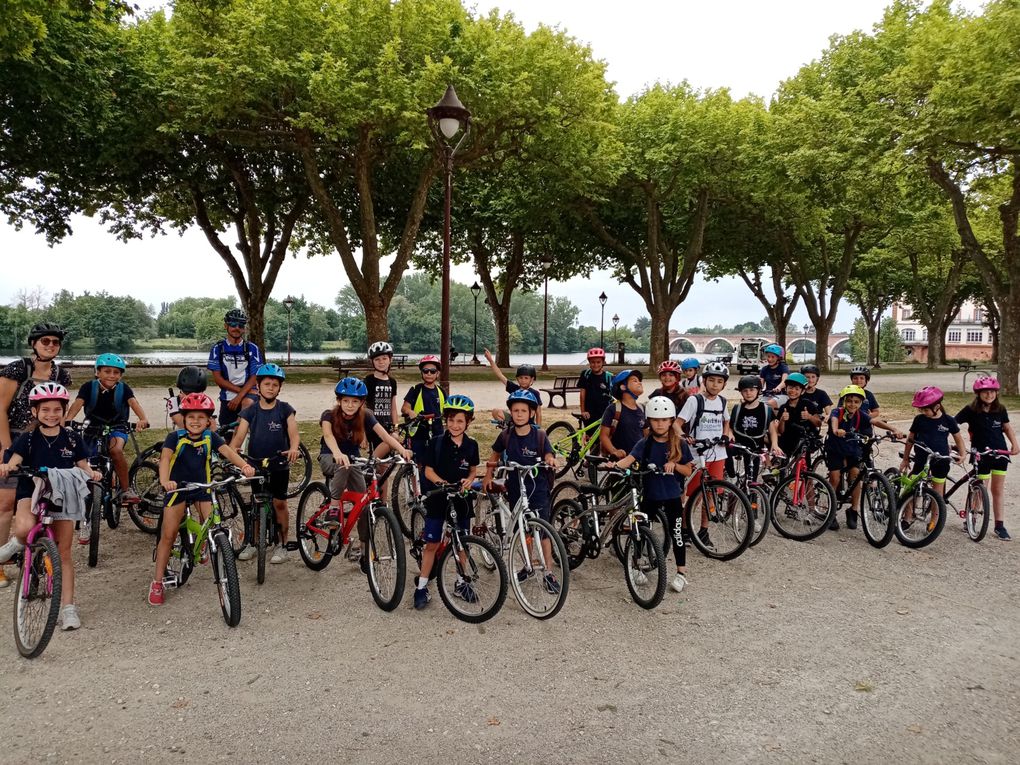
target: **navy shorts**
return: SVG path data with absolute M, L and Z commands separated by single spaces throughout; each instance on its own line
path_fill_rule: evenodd
M 438 542 L 442 539 L 447 511 L 447 503 L 445 497 L 440 495 L 426 499 L 426 516 L 423 535 L 424 541 L 431 543 Z M 468 531 L 473 514 L 472 506 L 464 499 L 456 497 L 457 525 L 462 531 Z
M 166 492 L 164 498 L 164 507 L 169 507 L 184 503 L 211 502 L 211 493 L 207 490 L 176 490 L 172 492 Z

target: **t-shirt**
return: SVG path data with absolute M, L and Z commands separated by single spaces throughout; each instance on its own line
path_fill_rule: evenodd
M 688 391 L 679 385 L 671 392 L 667 392 L 662 388 L 658 388 L 653 391 L 650 398 L 660 397 L 658 396 L 669 398 L 674 404 L 678 413 L 688 395 Z
M 17 431 L 22 431 L 32 422 L 32 416 L 28 398 L 29 393 L 33 385 L 22 385 L 31 376 L 31 369 L 26 363 L 25 358 L 19 358 L 6 365 L 0 372 L 0 378 L 7 378 L 18 384 L 18 389 L 8 408 L 8 421 L 12 436 Z M 57 382 L 67 388 L 71 386 L 71 378 L 69 372 L 56 362 L 52 362 L 48 379 L 36 381 L 41 382 L 49 381 Z
M 870 415 L 872 411 L 879 409 L 879 405 L 875 396 L 870 390 L 865 389 L 865 398 L 859 410 Z M 839 397 L 838 406 L 843 407 L 843 397 Z
M 211 455 L 206 446 L 205 438 L 201 436 L 197 439 L 191 438 L 185 430 L 178 430 L 170 433 L 164 442 L 163 448 L 178 453 L 171 463 L 170 480 L 180 483 L 187 482 L 204 483 L 209 482 L 209 471 Z M 214 432 L 206 431 L 209 435 L 212 452 L 217 452 L 225 443 L 224 439 Z M 178 446 L 183 442 L 179 451 Z
M 802 398 L 812 401 L 816 404 L 820 412 L 824 412 L 826 408 L 832 406 L 833 402 L 828 393 L 824 390 L 816 387 L 814 391 L 805 390 L 802 394 Z
M 671 475 L 649 475 L 644 477 L 643 486 L 643 495 L 645 499 L 656 501 L 681 498 L 685 478 L 678 472 Z M 643 468 L 646 464 L 653 464 L 661 469 L 668 460 L 668 443 L 660 442 L 652 438 L 650 447 L 648 447 L 648 439 L 643 438 L 636 444 L 630 453 Z M 686 464 L 692 461 L 692 455 L 686 443 L 681 443 L 681 464 Z M 647 463 L 644 462 L 646 446 L 648 450 Z
M 742 402 L 734 406 L 731 412 L 730 421 L 735 441 L 739 444 L 755 450 L 762 448 L 768 435 L 768 424 L 775 418 L 770 415 L 770 408 L 759 400 L 753 408 Z
M 238 417 L 247 421 L 249 425 L 249 439 L 247 449 L 249 456 L 258 459 L 277 457 L 290 446 L 287 423 L 290 416 L 296 414 L 295 409 L 287 403 L 278 399 L 272 409 L 264 409 L 260 403 L 248 407 L 240 411 Z
M 780 432 L 778 440 L 778 447 L 786 454 L 792 454 L 800 445 L 805 436 L 818 433 L 818 429 L 808 421 L 802 419 L 802 412 L 817 416 L 820 412 L 814 402 L 799 398 L 795 403 L 790 401 L 780 406 L 777 412 L 777 418 L 780 422 Z M 785 412 L 789 412 L 789 418 L 784 424 L 781 420 Z
M 783 375 L 789 373 L 788 365 L 784 361 L 780 360 L 778 364 L 774 367 L 766 364 L 761 367 L 759 375 L 764 380 L 764 392 L 768 393 L 777 389 L 781 384 Z
M 638 441 L 642 439 L 644 430 L 647 424 L 644 409 L 640 405 L 632 409 L 620 404 L 610 404 L 604 411 L 602 419 L 602 425 L 611 429 L 611 442 L 615 448 L 629 452 Z M 617 406 L 619 409 L 619 420 L 616 419 Z
M 448 432 L 435 441 L 425 456 L 424 465 L 433 469 L 445 482 L 458 483 L 469 476 L 471 468 L 477 466 L 480 462 L 479 447 L 475 440 L 465 435 L 460 446 L 456 445 Z M 433 484 L 422 474 L 421 478 L 424 490 L 434 488 Z
M 859 457 L 863 451 L 860 443 L 849 438 L 855 433 L 864 436 L 870 436 L 873 432 L 870 417 L 862 409 L 852 415 L 847 414 L 842 407 L 838 407 L 830 413 L 829 419 L 828 435 L 825 441 L 825 447 L 826 451 L 847 456 Z M 834 418 L 838 420 L 839 429 L 846 431 L 846 436 L 836 436 L 831 423 Z
M 349 457 L 359 457 L 361 453 L 361 444 L 355 442 L 350 438 L 338 439 L 338 447 L 341 452 Z M 366 434 L 372 431 L 378 422 L 374 416 L 363 407 L 360 411 L 360 415 L 363 416 L 364 429 Z M 320 417 L 320 428 L 322 423 L 327 422 L 332 428 L 333 420 L 333 410 L 324 410 Z M 324 438 L 320 438 L 320 455 L 327 455 L 331 454 L 330 449 L 326 443 Z
M 514 427 L 498 435 L 492 446 L 492 451 L 502 456 L 505 461 L 528 465 L 536 464 L 543 461 L 544 455 L 552 453 L 548 438 L 540 439 L 539 428 L 529 427 L 527 434 L 521 437 Z M 540 506 L 535 501 L 542 503 L 547 501 L 550 488 L 550 484 L 547 471 L 539 471 L 537 478 L 529 475 L 525 477 L 525 488 L 529 497 L 529 504 L 536 509 Z M 511 474 L 506 482 L 511 506 L 515 504 L 520 495 L 519 480 L 516 475 Z M 504 439 L 507 445 L 504 450 Z
M 599 412 L 603 412 L 612 400 L 610 389 L 612 377 L 611 373 L 605 369 L 597 374 L 589 368 L 581 371 L 578 385 L 585 395 L 585 407 L 588 413 L 595 417 Z
M 955 419 L 943 411 L 938 418 L 933 418 L 920 414 L 915 417 L 910 427 L 910 431 L 914 434 L 914 440 L 940 455 L 949 455 L 949 435 L 959 433 L 960 429 Z
M 422 408 L 419 414 L 435 414 L 428 427 L 419 426 L 412 439 L 412 443 L 419 444 L 423 443 L 431 436 L 439 436 L 443 431 L 442 413 L 438 387 L 428 388 L 422 382 L 410 388 L 403 400 L 415 410 L 417 399 L 421 396 Z
M 243 341 L 238 346 L 230 344 L 223 338 L 211 347 L 207 368 L 212 371 L 218 371 L 228 380 L 235 385 L 242 387 L 249 378 L 255 375 L 257 370 L 262 364 L 262 356 L 258 346 L 251 342 Z M 220 389 L 220 400 L 229 401 L 237 396 L 236 392 Z
M 727 416 L 726 405 L 722 397 L 709 398 L 704 394 L 699 393 L 688 398 L 678 416 L 686 423 L 692 423 L 697 415 L 699 397 L 703 402 L 703 412 L 696 429 L 691 431 L 691 435 L 698 440 L 709 440 L 722 437 L 724 433 L 724 425 Z M 727 459 L 726 448 L 720 445 L 714 447 L 704 454 L 704 459 L 708 462 Z
M 515 381 L 508 379 L 505 385 L 505 392 L 509 395 L 519 390 L 526 390 L 534 396 L 538 402 L 539 406 L 541 406 L 541 396 L 538 390 L 533 387 L 524 388 Z
M 1005 424 L 1009 422 L 1009 417 L 1007 412 L 1004 408 L 997 412 L 977 411 L 967 405 L 956 416 L 955 421 L 960 424 L 968 424 L 969 434 L 971 445 L 975 450 L 996 449 L 1008 449 L 1003 429 Z
M 116 387 L 108 389 L 96 380 L 92 380 L 81 386 L 75 398 L 85 401 L 84 409 L 86 416 L 93 422 L 105 425 L 122 424 L 127 422 L 129 417 L 128 401 L 136 396 L 128 384 L 121 381 L 116 384 L 123 386 L 122 393 L 121 408 L 119 412 L 115 410 Z M 89 405 L 93 395 L 94 383 L 98 388 L 95 407 L 90 410 Z
M 88 449 L 83 440 L 74 436 L 68 429 L 61 427 L 56 436 L 45 436 L 40 429 L 22 433 L 13 441 L 10 452 L 21 456 L 23 463 L 32 468 L 73 468 L 77 462 L 89 457 Z
M 364 379 L 368 392 L 366 404 L 369 410 L 378 421 L 385 426 L 393 426 L 392 408 L 393 400 L 396 396 L 397 390 L 397 383 L 392 377 L 382 381 L 373 374 L 369 374 Z

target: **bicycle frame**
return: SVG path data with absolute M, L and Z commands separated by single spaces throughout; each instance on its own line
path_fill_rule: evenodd
M 527 466 L 516 463 L 509 463 L 497 467 L 494 472 L 500 475 L 507 475 L 511 472 L 516 472 L 520 491 L 518 500 L 510 513 L 509 523 L 497 531 L 504 542 L 504 552 L 508 547 L 506 533 L 513 533 L 521 545 L 521 549 L 528 551 L 529 547 L 524 524 L 520 523 L 520 519 L 531 517 L 538 518 L 539 514 L 531 508 L 526 489 L 525 478 L 529 473 L 536 479 L 543 466 L 539 464 Z M 544 551 L 539 544 L 538 550 L 543 559 L 538 562 L 543 568 L 547 565 L 544 559 Z M 497 512 L 502 515 L 502 509 Z M 496 503 L 491 503 L 494 508 Z
M 363 471 L 370 476 L 364 493 L 344 490 L 340 495 L 341 508 L 346 501 L 353 505 L 349 513 L 344 513 L 339 527 L 341 548 L 349 544 L 352 531 L 355 527 L 362 512 L 368 507 L 370 514 L 375 504 L 381 500 L 379 489 L 379 476 L 374 466 L 390 462 L 401 464 L 392 458 L 386 460 L 357 458 L 352 462 L 352 466 L 357 465 L 364 467 Z M 332 544 L 338 529 L 330 524 L 315 523 L 329 508 L 330 500 L 323 504 L 305 522 L 307 531 L 323 538 Z
M 1008 458 L 1010 454 L 1009 450 L 987 449 L 980 451 L 973 449 L 969 450 L 971 467 L 957 480 L 947 487 L 943 496 L 946 501 L 962 486 L 982 482 L 978 474 L 978 466 L 981 458 L 987 456 L 1004 456 Z M 958 511 L 961 518 L 966 514 L 962 511 Z
M 52 524 L 55 519 L 49 515 L 49 500 L 41 496 L 36 506 L 37 522 L 30 531 L 26 539 L 25 548 L 21 555 L 27 555 L 35 542 L 43 535 L 56 543 L 56 536 L 52 529 Z M 23 567 L 24 575 L 20 584 L 23 597 L 27 598 L 30 593 L 30 566 Z M 55 593 L 48 586 L 47 595 L 52 597 Z M 48 490 L 48 481 L 43 479 L 46 484 L 46 490 Z

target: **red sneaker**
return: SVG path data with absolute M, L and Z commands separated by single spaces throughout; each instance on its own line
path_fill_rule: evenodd
M 150 589 L 148 595 L 148 603 L 153 606 L 159 606 L 164 604 L 164 585 L 160 582 L 153 581 L 150 586 Z

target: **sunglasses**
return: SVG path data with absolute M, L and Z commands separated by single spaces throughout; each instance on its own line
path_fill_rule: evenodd
M 37 342 L 45 346 L 56 346 L 58 347 L 62 345 L 62 340 L 52 337 L 41 337 Z
M 228 321 L 227 326 L 231 328 L 243 328 L 247 325 L 245 323 L 233 322 L 229 322 Z
M 439 374 L 439 369 L 426 368 L 421 370 L 423 375 L 424 374 Z

